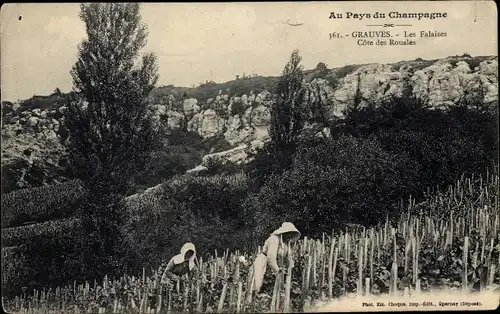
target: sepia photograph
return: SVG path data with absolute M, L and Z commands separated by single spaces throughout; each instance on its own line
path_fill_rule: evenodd
M 498 12 L 494 1 L 311 1 L 307 2 L 117 3 L 8 3 L 1 5 L 1 282 L 2 310 L 7 313 L 269 313 L 494 310 L 500 306 L 500 250 L 498 53 Z

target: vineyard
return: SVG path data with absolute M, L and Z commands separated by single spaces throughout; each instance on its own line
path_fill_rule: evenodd
M 69 181 L 62 184 L 57 184 L 26 189 L 22 189 L 2 195 L 1 205 L 2 211 L 2 229 L 19 226 L 24 222 L 36 223 L 74 215 L 74 211 L 78 206 L 78 202 L 84 197 L 84 190 L 79 181 Z
M 411 295 L 445 290 L 463 293 L 496 289 L 500 286 L 500 212 L 498 204 L 498 173 L 483 177 L 462 178 L 446 190 L 429 193 L 423 202 L 417 203 L 411 198 L 406 206 L 406 214 L 396 221 L 388 221 L 374 228 L 354 228 L 323 235 L 321 239 L 310 239 L 306 237 L 290 246 L 284 263 L 286 271 L 276 276 L 266 274 L 264 285 L 271 286 L 270 293 L 252 293 L 252 274 L 251 267 L 255 254 L 227 251 L 220 255 L 216 250 L 213 256 L 201 261 L 194 277 L 190 280 L 184 279 L 171 285 L 160 285 L 158 274 L 144 270 L 142 275 L 117 278 L 107 278 L 92 282 L 74 282 L 66 287 L 49 288 L 24 294 L 10 300 L 3 300 L 4 308 L 13 312 L 26 313 L 136 313 L 203 312 L 235 313 L 252 312 L 289 312 L 306 311 L 327 300 L 344 296 Z

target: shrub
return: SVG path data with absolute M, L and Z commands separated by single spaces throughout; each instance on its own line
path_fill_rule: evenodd
M 351 109 L 347 111 L 345 120 L 337 124 L 332 130 L 332 134 L 341 133 L 348 133 L 361 138 L 377 138 L 384 150 L 396 154 L 403 152 L 411 159 L 419 164 L 422 171 L 412 179 L 415 183 L 415 188 L 406 192 L 412 195 L 417 196 L 429 186 L 445 186 L 451 184 L 462 174 L 479 173 L 497 161 L 498 147 L 497 141 L 498 133 L 496 118 L 496 109 L 487 107 L 475 101 L 464 105 L 458 104 L 445 110 L 432 110 L 426 107 L 422 100 L 407 96 L 387 99 L 378 104 L 370 104 L 364 108 Z
M 150 187 L 161 183 L 176 175 L 181 174 L 201 163 L 203 154 L 201 150 L 185 145 L 171 145 L 161 150 L 153 152 L 150 163 L 146 170 L 140 173 L 135 176 L 135 187 L 134 192 L 138 191 L 138 188 L 143 187 Z
M 135 267 L 157 267 L 161 261 L 175 255 L 184 241 L 191 240 L 197 244 L 201 255 L 209 253 L 220 247 L 226 247 L 232 249 L 241 248 L 246 244 L 246 240 L 240 237 L 246 234 L 245 227 L 247 223 L 244 208 L 241 201 L 245 199 L 248 189 L 246 175 L 235 174 L 228 176 L 217 175 L 204 177 L 182 176 L 176 176 L 157 188 L 149 194 L 127 200 L 130 214 L 133 218 L 124 227 L 123 233 L 127 235 L 126 242 L 131 249 Z
M 205 165 L 207 168 L 207 174 L 210 175 L 217 175 L 215 174 L 224 175 L 228 175 L 233 174 L 238 172 L 243 168 L 239 165 L 235 164 L 235 163 L 228 160 L 223 160 L 219 158 L 208 158 Z
M 202 304 L 194 292 L 185 294 L 186 278 L 181 279 L 179 289 L 169 290 L 169 298 L 164 298 L 164 286 L 158 289 L 158 278 L 152 268 L 143 268 L 133 272 L 133 276 L 123 276 L 115 280 L 109 276 L 105 278 L 79 278 L 75 286 L 71 283 L 54 291 L 54 286 L 47 282 L 45 288 L 48 297 L 41 302 L 30 289 L 15 299 L 10 294 L 3 301 L 4 308 L 16 313 L 23 308 L 35 312 L 47 307 L 55 311 L 74 309 L 89 312 L 99 307 L 111 310 L 117 303 L 126 312 L 137 312 L 137 305 L 145 294 L 150 296 L 144 304 L 154 310 L 159 304 L 162 309 L 168 308 L 176 312 L 188 312 L 196 307 L 202 312 L 212 312 L 221 305 L 222 312 L 234 312 L 234 304 L 241 298 L 241 308 L 254 312 L 269 312 L 272 295 L 278 297 L 281 311 L 281 306 L 289 301 L 290 309 L 295 312 L 307 312 L 315 309 L 314 304 L 321 303 L 327 294 L 329 299 L 359 295 L 360 288 L 375 296 L 401 294 L 407 289 L 415 296 L 423 295 L 445 289 L 448 294 L 459 293 L 464 288 L 469 292 L 490 292 L 499 286 L 500 280 L 497 270 L 499 266 L 498 217 L 498 207 L 494 206 L 497 195 L 490 194 L 486 197 L 477 197 L 498 190 L 498 174 L 474 179 L 463 178 L 444 192 L 433 196 L 421 203 L 411 202 L 407 208 L 411 215 L 404 215 L 373 228 L 359 229 L 351 228 L 330 234 L 330 230 L 320 230 L 326 233 L 320 238 L 302 238 L 292 246 L 291 254 L 294 264 L 291 274 L 284 268 L 288 280 L 279 286 L 279 291 L 290 291 L 290 299 L 284 294 L 261 290 L 261 296 L 249 302 L 244 296 L 247 291 L 251 264 L 255 258 L 254 250 L 247 250 L 243 253 L 232 250 L 211 252 L 195 270 L 195 275 L 190 281 L 203 295 Z M 2 277 L 13 283 L 13 276 L 3 271 L 17 271 L 26 276 L 33 276 L 28 272 L 23 272 L 16 263 L 10 251 L 3 254 L 9 259 L 9 265 L 2 264 Z M 224 290 L 240 284 L 243 289 L 225 294 L 225 302 L 220 302 Z M 272 289 L 275 278 L 269 271 L 264 279 L 264 284 Z M 173 254 L 177 253 L 184 238 L 171 246 Z M 314 307 L 304 308 L 304 301 L 307 297 Z M 369 288 L 365 284 L 364 278 L 371 278 Z M 243 256 L 249 263 L 237 261 Z M 400 266 L 391 270 L 393 263 Z M 477 297 L 490 297 L 481 293 Z M 22 255 L 16 261 L 23 262 Z M 464 249 L 467 238 L 468 250 Z M 304 282 L 308 276 L 312 280 Z M 463 286 L 467 278 L 467 287 Z M 460 203 L 454 202 L 459 197 Z
M 18 190 L 7 194 L 2 195 L 1 205 L 2 211 L 2 228 L 22 225 L 27 222 L 40 222 L 73 215 L 78 207 L 81 200 L 84 196 L 85 192 L 79 181 L 75 180 L 64 183 L 38 187 Z
M 218 134 L 220 135 L 210 137 L 206 139 L 203 140 L 199 147 L 203 152 L 204 154 L 211 153 L 221 152 L 224 151 L 229 150 L 235 147 L 235 146 L 228 143 L 223 134 Z
M 79 256 L 80 245 L 77 230 L 78 221 L 74 219 L 66 220 L 58 220 L 21 227 L 2 229 L 2 247 L 15 245 L 9 256 L 4 256 L 1 263 L 6 262 L 8 275 L 6 281 L 2 281 L 2 293 L 8 295 L 19 294 L 22 287 L 26 287 L 29 291 L 42 288 L 46 285 L 53 286 L 65 284 L 72 280 L 86 277 L 82 271 Z
M 14 246 L 25 245 L 32 242 L 35 238 L 54 238 L 59 237 L 72 230 L 76 225 L 78 221 L 74 218 L 70 218 L 66 219 L 54 220 L 28 225 L 9 228 L 2 228 L 2 246 Z
M 8 101 L 2 101 L 1 104 L 2 108 L 1 112 L 2 116 L 2 121 L 5 116 L 14 112 L 13 108 L 14 106 L 14 104 L 12 102 Z
M 362 66 L 360 65 L 348 65 L 343 67 L 334 69 L 335 75 L 336 73 L 336 78 L 339 79 L 343 78 L 349 74 L 353 73 L 356 70 L 360 67 Z
M 243 103 L 242 101 L 234 101 L 231 105 L 231 115 L 238 115 L 241 117 L 245 112 L 246 108 Z
M 302 230 L 308 230 L 313 236 L 316 230 L 329 229 L 351 223 L 370 225 L 377 224 L 386 214 L 397 215 L 398 200 L 405 195 L 407 190 L 413 190 L 412 179 L 420 169 L 404 154 L 393 154 L 384 151 L 378 142 L 371 140 L 357 139 L 351 136 L 342 136 L 334 141 L 317 141 L 301 147 L 295 155 L 292 166 L 281 174 L 274 174 L 270 176 L 258 194 L 259 206 L 262 210 L 271 212 L 273 217 L 269 218 L 268 214 L 258 223 L 276 225 L 281 221 L 296 220 Z

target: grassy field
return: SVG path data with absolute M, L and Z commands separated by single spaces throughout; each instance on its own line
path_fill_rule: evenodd
M 325 233 L 321 239 L 302 239 L 289 248 L 287 258 L 283 261 L 287 269 L 283 275 L 266 279 L 268 284 L 274 287 L 273 293 L 257 295 L 249 293 L 252 273 L 250 266 L 257 252 L 216 252 L 203 260 L 192 281 L 182 280 L 169 287 L 160 285 L 156 272 L 144 269 L 142 274 L 117 278 L 103 278 L 93 282 L 74 282 L 65 287 L 49 288 L 19 296 L 12 300 L 3 300 L 5 308 L 10 311 L 25 313 L 41 310 L 50 313 L 62 312 L 123 313 L 161 313 L 169 311 L 220 312 L 289 312 L 293 310 L 306 310 L 333 299 L 351 295 L 364 296 L 391 295 L 395 296 L 412 295 L 442 291 L 461 293 L 497 288 L 500 284 L 500 246 L 499 242 L 500 214 L 498 203 L 498 173 L 480 177 L 459 179 L 454 186 L 442 191 L 430 191 L 424 202 L 416 203 L 411 198 L 405 206 L 408 212 L 396 221 L 388 221 L 376 227 L 349 229 Z

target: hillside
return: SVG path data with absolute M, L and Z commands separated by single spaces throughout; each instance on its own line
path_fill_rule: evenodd
M 404 251 L 426 249 L 413 246 L 411 238 L 424 224 L 433 245 L 423 264 L 438 258 L 432 248 L 440 248 L 443 241 L 460 242 L 468 233 L 472 245 L 482 245 L 466 228 L 473 220 L 477 229 L 486 228 L 488 237 L 498 229 L 498 190 L 497 170 L 487 176 L 483 173 L 498 163 L 497 90 L 497 57 L 472 57 L 464 55 L 437 60 L 416 60 L 387 65 L 354 65 L 329 70 L 319 63 L 318 69 L 306 71 L 305 124 L 296 138 L 296 150 L 263 145 L 267 139 L 275 78 L 247 77 L 222 84 L 207 82 L 197 88 L 159 87 L 150 98 L 150 109 L 163 134 L 158 139 L 161 147 L 152 152 L 152 159 L 146 171 L 131 174 L 134 181 L 118 211 L 119 222 L 110 227 L 119 237 L 114 258 L 105 270 L 81 261 L 98 253 L 83 250 L 88 240 L 102 237 L 88 232 L 88 226 L 97 220 L 85 216 L 85 190 L 67 169 L 62 141 L 67 135 L 63 126 L 64 94 L 36 97 L 18 104 L 4 103 L 2 134 L 2 252 L 6 261 L 3 281 L 6 295 L 19 295 L 24 286 L 30 291 L 77 280 L 100 280 L 104 274 L 117 277 L 152 269 L 177 252 L 179 243 L 190 241 L 196 242 L 198 256 L 210 257 L 215 250 L 246 251 L 248 259 L 275 226 L 291 220 L 304 235 L 321 238 L 323 233 L 362 225 L 379 235 L 376 241 L 371 237 L 366 243 L 386 257 L 379 259 L 379 272 L 387 275 L 392 249 L 380 243 L 381 234 L 386 239 L 392 223 L 407 241 Z M 334 295 L 353 292 L 356 273 L 337 275 L 332 285 Z M 316 256 L 316 261 L 299 260 L 300 267 L 323 267 L 328 259 Z M 442 270 L 447 280 L 458 274 L 444 271 L 455 266 L 452 256 Z M 377 293 L 391 285 L 381 279 L 372 292 Z M 344 252 L 343 257 L 355 263 L 360 246 L 354 253 Z M 443 187 L 451 184 L 450 189 L 422 192 L 429 186 Z M 456 282 L 440 282 L 438 275 L 433 284 L 456 287 Z M 316 293 L 325 293 L 325 285 L 318 278 Z M 446 226 L 451 211 L 459 223 Z M 205 292 L 212 300 L 205 300 L 208 307 L 219 292 Z M 347 239 L 341 236 L 333 238 L 347 245 L 356 237 Z M 429 278 L 422 278 L 420 289 L 429 284 Z M 320 243 L 325 248 L 333 243 L 327 238 Z M 409 197 L 409 208 L 400 202 Z M 231 273 L 235 264 L 224 264 Z M 302 250 L 311 249 L 306 240 Z M 295 287 L 304 297 L 308 292 Z M 385 217 L 390 221 L 380 227 Z M 347 261 L 349 269 L 357 269 Z M 407 211 L 413 218 L 403 216 Z M 492 275 L 488 280 L 498 280 Z
M 381 297 L 389 294 L 394 300 L 403 296 L 424 297 L 444 291 L 450 299 L 461 290 L 465 293 L 496 290 L 493 295 L 497 296 L 500 284 L 498 231 L 500 227 L 500 214 L 498 206 L 498 195 L 487 191 L 498 191 L 498 175 L 496 171 L 484 177 L 460 178 L 456 184 L 441 191 L 432 191 L 422 202 L 416 203 L 411 198 L 405 208 L 406 214 L 393 221 L 387 221 L 373 228 L 353 228 L 340 231 L 323 230 L 323 239 L 302 239 L 289 250 L 288 258 L 294 262 L 288 264 L 284 277 L 277 276 L 276 283 L 267 278 L 267 283 L 276 287 L 271 293 L 263 293 L 252 302 L 249 283 L 251 262 L 255 259 L 255 252 L 228 251 L 200 257 L 200 265 L 192 281 L 181 280 L 175 289 L 168 291 L 159 283 L 155 268 L 145 266 L 142 273 L 116 279 L 111 277 L 99 278 L 94 281 L 78 280 L 67 286 L 40 291 L 35 290 L 3 304 L 10 310 L 33 309 L 47 309 L 64 312 L 68 309 L 114 311 L 159 311 L 166 309 L 185 312 L 194 307 L 201 312 L 223 311 L 228 312 L 242 311 L 259 312 L 296 309 L 303 311 L 338 298 L 349 296 Z M 157 195 L 157 189 L 150 191 L 146 197 Z M 269 301 L 277 299 L 277 304 Z
M 181 151 L 186 162 L 176 173 L 181 173 L 200 165 L 206 166 L 210 158 L 201 158 L 205 155 L 239 147 L 237 155 L 223 157 L 237 163 L 244 162 L 267 137 L 273 91 L 278 77 L 255 76 L 242 78 L 220 84 L 208 82 L 195 88 L 160 86 L 152 94 L 150 100 L 155 119 L 177 133 L 169 140 L 179 142 L 179 137 L 186 138 L 177 149 Z M 305 71 L 308 94 L 307 100 L 319 103 L 322 114 L 328 119 L 342 116 L 345 109 L 352 105 L 356 94 L 361 95 L 361 105 L 371 101 L 376 101 L 388 96 L 401 94 L 405 86 L 409 86 L 414 94 L 423 99 L 431 107 L 442 108 L 456 103 L 461 97 L 482 88 L 484 92 L 484 103 L 490 103 L 498 97 L 498 57 L 472 57 L 466 54 L 437 60 L 424 60 L 420 59 L 389 64 L 350 65 L 332 69 L 317 69 Z M 72 177 L 67 171 L 64 159 L 65 152 L 59 141 L 67 136 L 61 126 L 64 103 L 64 95 L 58 93 L 48 96 L 38 96 L 16 103 L 2 101 L 2 193 L 22 188 L 62 182 Z M 165 150 L 156 153 L 157 158 L 164 158 Z M 144 182 L 146 188 L 156 182 Z M 197 144 L 193 150 L 192 138 Z

